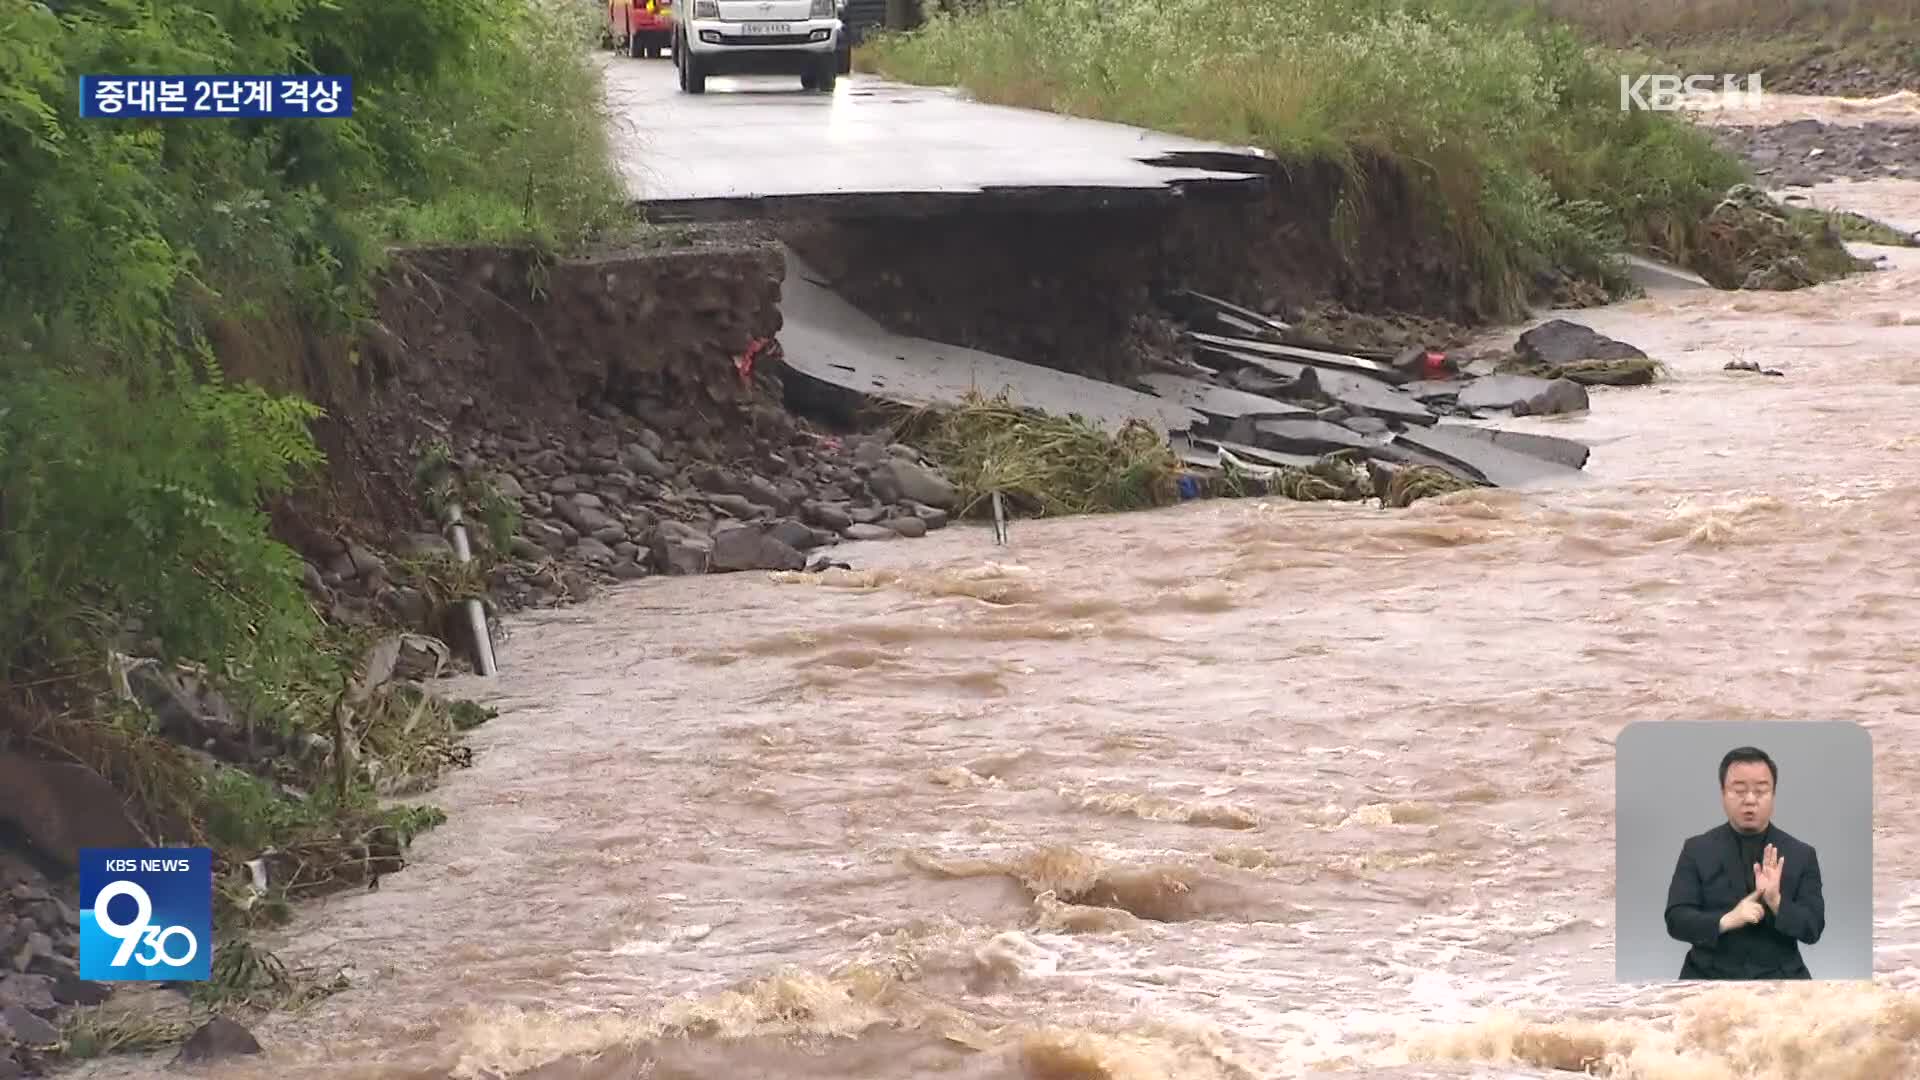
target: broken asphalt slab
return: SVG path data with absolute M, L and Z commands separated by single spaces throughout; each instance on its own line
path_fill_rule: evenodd
M 1581 469 L 1464 431 L 1460 425 L 1437 426 L 1405 431 L 1394 436 L 1395 446 L 1406 446 L 1463 467 L 1488 484 L 1504 488 L 1526 488 L 1581 481 L 1589 478 Z
M 1245 417 L 1233 424 L 1227 435 L 1227 439 L 1280 453 L 1302 455 L 1320 455 L 1347 450 L 1371 451 L 1384 447 L 1384 441 L 1372 438 L 1342 425 L 1312 417 L 1276 419 Z
M 1246 338 L 1236 338 L 1191 331 L 1190 335 L 1197 344 L 1218 348 L 1226 348 L 1268 357 L 1311 364 L 1317 367 L 1364 374 L 1390 384 L 1396 384 L 1408 381 L 1408 376 L 1388 363 L 1349 354 Z
M 1299 390 L 1317 389 L 1318 393 L 1355 411 L 1414 424 L 1433 424 L 1438 416 L 1412 397 L 1375 378 L 1298 361 L 1286 360 L 1228 347 L 1195 343 L 1207 359 L 1220 365 L 1257 368 L 1285 383 L 1296 384 L 1310 375 L 1314 382 Z
M 1117 431 L 1136 419 L 1165 434 L 1204 425 L 1206 417 L 1184 404 L 1110 383 L 970 349 L 890 332 L 821 283 L 819 276 L 788 249 L 786 277 L 782 287 L 781 358 L 789 372 L 788 391 L 809 405 L 849 415 L 878 399 L 910 407 L 951 407 L 963 404 L 971 392 L 991 398 L 1005 391 L 1014 404 L 1056 416 L 1076 414 L 1104 430 Z
M 1322 455 L 1288 453 L 1271 450 L 1228 439 L 1215 439 L 1195 436 L 1190 443 L 1201 454 L 1210 454 L 1213 461 L 1212 467 L 1218 468 L 1220 459 L 1219 451 L 1224 451 L 1253 464 L 1270 467 L 1305 469 L 1319 462 Z
M 1591 447 L 1584 443 L 1562 437 L 1458 423 L 1443 422 L 1434 429 L 1450 435 L 1461 435 L 1486 441 L 1508 449 L 1577 469 L 1584 469 L 1591 455 Z
M 1195 377 L 1165 372 L 1153 372 L 1134 380 L 1156 396 L 1180 404 L 1216 420 L 1230 422 L 1245 416 L 1298 417 L 1312 417 L 1313 410 L 1241 390 L 1221 386 Z
M 1280 342 L 1293 330 L 1289 324 L 1219 298 L 1192 290 L 1179 290 L 1161 301 L 1171 314 L 1195 328 L 1207 326 L 1230 337 L 1240 337 Z

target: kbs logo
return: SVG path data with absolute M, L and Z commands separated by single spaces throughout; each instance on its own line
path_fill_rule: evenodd
M 81 912 L 80 977 L 92 981 L 204 981 L 210 978 L 212 938 L 212 882 L 211 851 L 205 848 L 172 849 L 82 849 L 80 871 Z
M 1761 106 L 1764 94 L 1759 73 L 1746 75 L 1746 86 L 1742 88 L 1737 75 L 1711 76 L 1707 75 L 1645 74 L 1633 79 L 1623 73 L 1620 77 L 1620 111 L 1677 111 L 1688 105 L 1703 107 L 1716 101 L 1724 107 L 1735 109 L 1756 109 Z

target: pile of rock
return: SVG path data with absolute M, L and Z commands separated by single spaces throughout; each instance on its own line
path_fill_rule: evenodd
M 1832 180 L 1866 180 L 1920 177 L 1920 126 L 1875 122 L 1859 124 L 1832 124 L 1809 118 L 1771 126 L 1720 127 L 1713 131 L 1714 142 L 1722 149 L 1741 157 L 1773 188 L 1809 186 Z
M 915 449 L 876 436 L 831 437 L 791 427 L 781 439 L 760 439 L 745 453 L 724 454 L 709 443 L 672 441 L 636 418 L 598 413 L 584 415 L 575 430 L 537 432 L 521 427 L 467 436 L 454 447 L 458 463 L 518 505 L 523 518 L 509 554 L 525 563 L 557 562 L 572 570 L 618 579 L 757 570 L 800 570 L 808 565 L 808 552 L 844 541 L 919 537 L 946 525 L 957 491 Z M 551 586 L 508 568 L 497 582 L 515 603 L 543 604 L 560 598 Z
M 0 1080 L 41 1072 L 62 1043 L 61 1016 L 68 1007 L 101 1004 L 111 995 L 110 987 L 78 978 L 79 917 L 70 903 L 61 897 L 39 869 L 0 846 Z

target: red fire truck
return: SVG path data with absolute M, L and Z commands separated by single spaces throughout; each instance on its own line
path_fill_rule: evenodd
M 673 0 L 608 0 L 606 28 L 606 38 L 614 49 L 623 51 L 635 58 L 653 58 L 666 54 L 672 47 L 674 23 Z

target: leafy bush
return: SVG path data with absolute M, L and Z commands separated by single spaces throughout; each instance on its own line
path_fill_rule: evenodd
M 611 163 L 590 47 L 597 32 L 593 10 L 564 0 L 247 0 L 0 0 L 0 530 L 0 692 L 60 685 L 37 700 L 75 706 L 46 732 L 64 732 L 67 753 L 98 765 L 157 821 L 193 817 L 177 827 L 245 848 L 302 823 L 236 772 L 189 780 L 183 761 L 141 729 L 102 721 L 71 689 L 101 690 L 104 649 L 145 648 L 207 664 L 233 700 L 280 729 L 322 726 L 356 643 L 324 626 L 302 589 L 300 557 L 271 538 L 263 507 L 325 462 L 308 428 L 321 409 L 297 396 L 302 356 L 217 356 L 213 347 L 348 332 L 364 314 L 386 243 L 495 241 L 569 247 L 621 222 L 625 190 Z M 81 74 L 196 74 L 314 72 L 354 77 L 354 116 L 305 120 L 79 120 Z
M 1103 118 L 1233 143 L 1260 145 L 1290 159 L 1333 159 L 1354 175 L 1365 158 L 1387 159 L 1412 176 L 1432 198 L 1432 221 L 1458 242 L 1462 257 L 1478 269 L 1499 314 L 1517 312 L 1535 273 L 1548 265 L 1612 277 L 1611 253 L 1624 241 L 1685 242 L 1674 223 L 1694 220 L 1744 173 L 1673 116 L 1619 110 L 1617 80 L 1594 64 L 1572 34 L 1505 0 L 1274 0 L 1257 4 L 1210 0 L 1024 0 L 937 16 L 917 32 L 879 39 L 870 60 L 889 75 L 916 82 L 959 84 L 986 100 Z
M 320 461 L 305 424 L 319 412 L 307 402 L 226 383 L 210 362 L 199 377 L 184 367 L 154 375 L 139 393 L 130 377 L 33 368 L 6 375 L 6 402 L 0 409 L 0 645 L 0 678 L 10 665 L 56 662 L 114 634 L 131 618 L 173 654 L 201 658 L 231 673 L 270 677 L 309 642 L 316 623 L 300 591 L 299 558 L 268 537 L 260 499 L 284 491 L 298 472 Z

